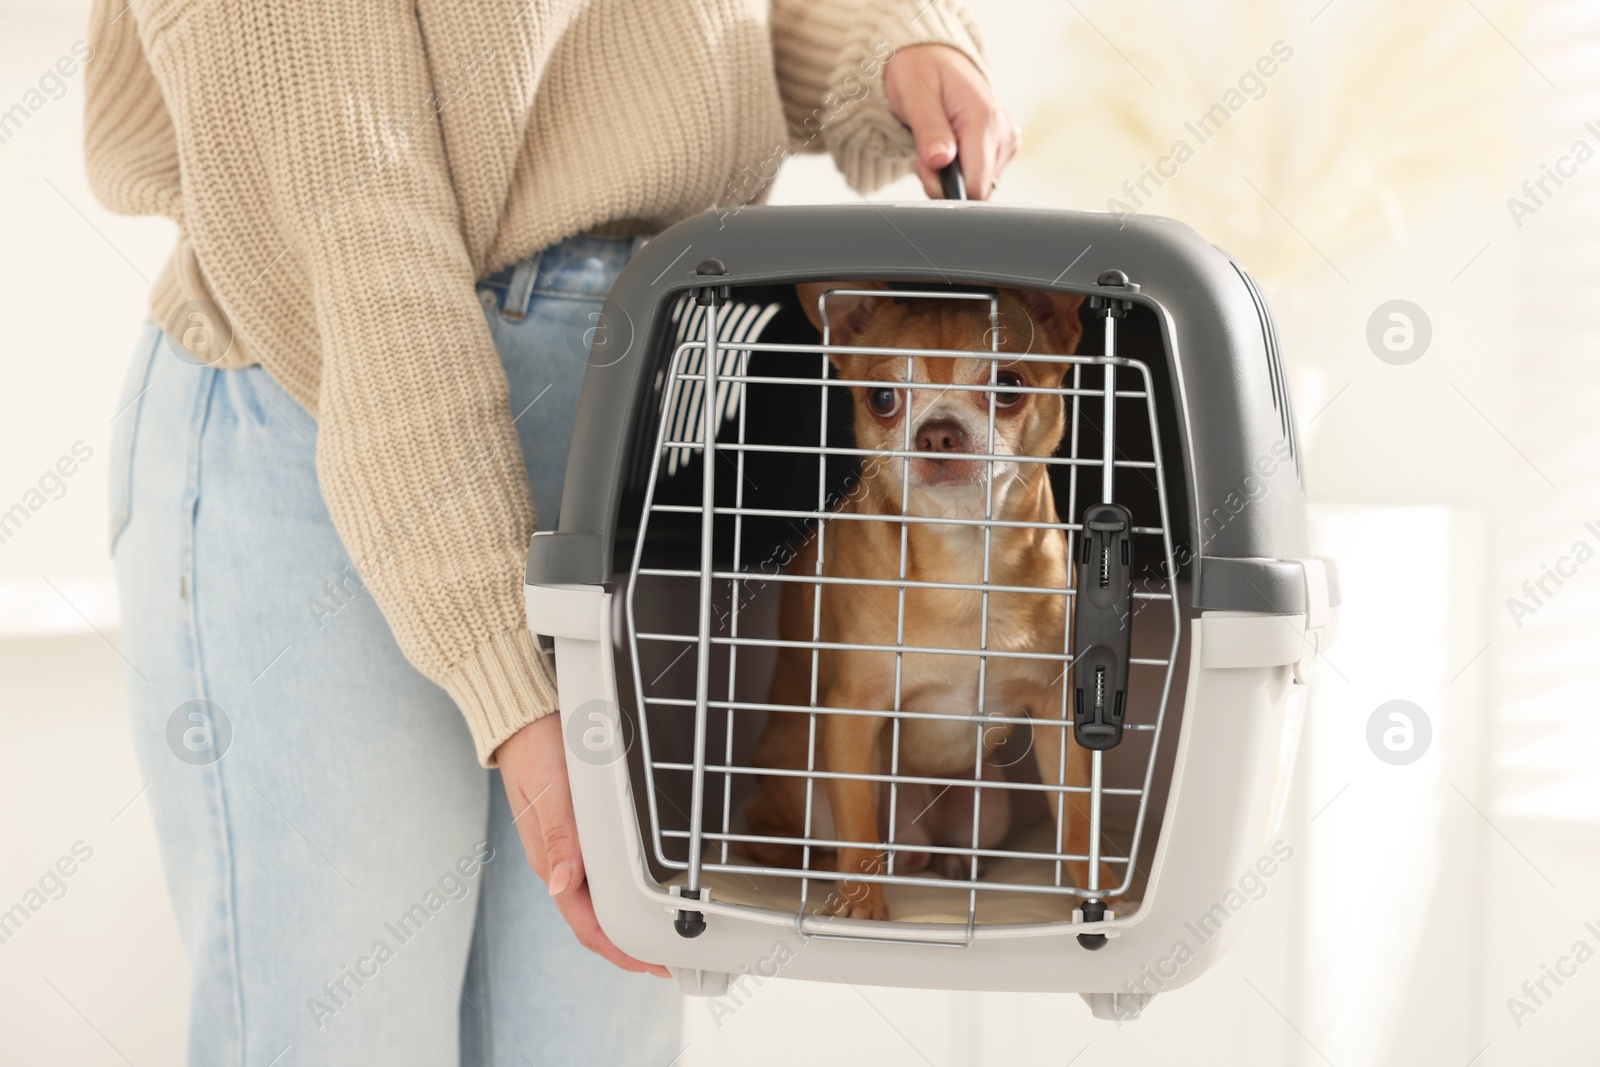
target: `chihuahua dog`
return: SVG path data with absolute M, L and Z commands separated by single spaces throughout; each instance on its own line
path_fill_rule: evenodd
M 1073 354 L 1079 341 L 1078 295 L 1001 288 L 997 326 L 985 301 L 838 295 L 827 298 L 830 344 L 986 350 L 996 327 L 1002 331 L 997 359 L 829 353 L 840 378 L 871 383 L 851 386 L 857 448 L 916 453 L 912 456 L 864 456 L 859 482 L 790 561 L 788 573 L 842 580 L 826 584 L 784 583 L 778 634 L 785 642 L 987 650 L 1060 654 L 1066 649 L 1067 597 L 1061 593 L 990 591 L 985 633 L 981 585 L 1063 590 L 1069 564 L 1063 532 L 1044 526 L 983 527 L 986 510 L 994 519 L 1041 524 L 1058 522 L 1047 464 L 995 459 L 991 476 L 973 455 L 1050 457 L 1062 439 L 1066 418 L 1061 394 L 1006 391 L 1008 387 L 1060 387 L 1067 364 L 1028 360 L 1028 354 Z M 978 722 L 980 663 L 978 656 L 906 651 L 898 675 L 893 651 L 790 647 L 779 650 L 768 699 L 773 704 L 853 710 L 817 715 L 814 738 L 807 712 L 772 712 L 755 754 L 757 766 L 801 772 L 810 764 L 828 775 L 810 786 L 810 835 L 843 843 L 839 848 L 812 847 L 812 863 L 845 874 L 888 874 L 889 786 L 872 775 L 973 780 L 974 786 L 895 785 L 893 874 L 929 868 L 931 846 L 996 846 L 1010 827 L 1008 789 L 981 787 L 978 763 L 1008 739 L 1011 725 Z M 982 671 L 984 716 L 1061 720 L 1063 669 L 1060 660 L 990 657 Z M 805 837 L 809 786 L 804 776 L 768 774 L 746 813 L 749 833 L 769 837 Z M 1042 783 L 1081 786 L 1088 781 L 1089 756 L 1061 725 L 1032 728 L 1032 746 Z M 827 907 L 835 916 L 888 919 L 883 884 L 845 878 Z M 1049 795 L 1068 853 L 1088 853 L 1087 798 L 1082 792 Z M 748 853 L 768 865 L 800 866 L 802 847 L 768 843 L 748 845 Z M 933 869 L 964 881 L 977 873 L 971 858 L 942 852 Z M 805 310 L 820 331 L 823 283 L 798 286 Z M 900 523 L 901 516 L 974 520 L 958 524 Z M 925 716 L 890 721 L 898 685 L 900 709 Z M 991 759 L 981 769 L 981 783 L 1002 779 Z M 1068 864 L 1077 885 L 1085 885 L 1086 863 Z M 992 392 L 947 387 L 994 384 Z

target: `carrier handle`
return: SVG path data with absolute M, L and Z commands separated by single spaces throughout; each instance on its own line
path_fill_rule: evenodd
M 967 200 L 965 181 L 961 171 L 959 155 L 955 155 L 949 163 L 940 169 L 939 175 L 944 200 Z

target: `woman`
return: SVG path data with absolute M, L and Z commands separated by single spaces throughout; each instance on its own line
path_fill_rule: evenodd
M 913 166 L 934 195 L 937 170 L 959 150 L 970 194 L 983 197 L 1017 147 L 1018 132 L 985 83 L 978 32 L 958 0 L 599 0 L 250 3 L 226 0 L 97 0 L 91 31 L 86 155 L 97 195 L 114 210 L 174 218 L 180 241 L 152 296 L 153 314 L 116 418 L 113 532 L 135 734 L 192 974 L 188 1054 L 193 1064 L 668 1063 L 678 1052 L 678 999 L 662 967 L 623 955 L 596 925 L 574 827 L 551 669 L 526 630 L 520 588 L 524 552 L 537 515 L 554 522 L 584 354 L 574 340 L 644 236 L 697 210 L 761 199 L 764 176 L 790 151 L 827 149 L 854 184 L 869 189 Z

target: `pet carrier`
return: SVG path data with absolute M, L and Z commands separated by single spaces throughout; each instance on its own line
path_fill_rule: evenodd
M 1300 458 L 1272 319 L 1252 279 L 1229 257 L 1174 220 L 1004 208 L 946 200 L 914 204 L 752 208 L 682 221 L 648 243 L 619 277 L 593 333 L 557 529 L 534 535 L 525 585 L 530 627 L 555 654 L 574 805 L 594 903 L 602 927 L 624 952 L 669 966 L 688 992 L 738 997 L 769 977 L 951 989 L 1081 992 L 1100 1017 L 1132 1017 L 1154 993 L 1191 982 L 1232 942 L 1239 887 L 1268 873 L 1315 657 L 1332 643 L 1339 602 L 1332 564 L 1309 557 Z M 921 395 L 968 396 L 988 435 L 958 453 L 980 467 L 977 509 L 957 516 L 909 504 L 913 462 L 934 462 L 911 436 Z M 895 304 L 902 325 L 958 307 L 988 327 L 951 348 L 906 348 L 897 338 L 842 344 L 839 308 Z M 1052 353 L 1000 296 L 1080 296 L 1075 350 Z M 907 570 L 907 546 L 920 527 L 963 530 L 978 576 Z M 852 520 L 891 530 L 884 574 L 833 574 L 823 560 Z M 866 771 L 829 756 L 816 739 L 849 715 L 884 721 Z M 919 771 L 907 739 L 932 729 L 972 732 L 962 773 Z M 872 656 L 884 700 L 864 709 L 820 692 L 818 661 L 860 671 Z M 1048 481 L 1050 510 L 1029 522 L 997 516 L 997 482 L 1036 472 Z M 843 781 L 865 782 L 880 832 L 848 838 L 823 801 Z M 1023 399 L 1060 424 L 1060 438 L 1028 453 L 995 427 Z M 930 599 L 947 590 L 966 596 L 970 644 L 926 637 Z M 932 662 L 977 678 L 954 703 L 913 699 L 908 679 Z M 961 796 L 959 841 L 940 843 L 903 830 L 951 789 Z M 858 441 L 853 422 L 857 397 L 903 412 L 903 440 Z M 752 799 L 771 786 L 798 798 L 791 831 L 751 824 Z M 996 698 L 994 680 L 1028 670 L 1049 696 L 1020 709 Z M 889 639 L 828 639 L 819 620 L 879 615 Z M 888 469 L 900 503 L 875 512 L 851 498 Z M 787 764 L 761 755 L 761 738 L 783 719 L 799 739 Z M 1029 636 L 990 622 L 1024 602 L 1041 604 Z M 888 914 L 860 918 L 839 895 L 868 885 Z M 990 571 L 1000 543 L 1038 545 L 1039 557 Z M 871 357 L 881 376 L 857 381 L 841 369 L 847 356 Z M 785 593 L 801 602 L 799 630 L 779 626 Z M 785 662 L 800 671 L 785 700 L 772 676 Z M 985 807 L 1009 813 L 999 831 L 980 825 Z M 839 874 L 849 849 L 873 859 Z M 963 384 L 951 360 L 983 371 Z M 802 307 L 798 284 L 825 292 Z

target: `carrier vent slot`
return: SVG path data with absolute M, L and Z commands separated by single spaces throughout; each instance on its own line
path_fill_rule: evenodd
M 734 344 L 760 341 L 764 330 L 782 308 L 778 303 L 731 302 L 719 312 L 719 382 L 716 401 L 723 424 L 736 418 L 743 393 L 729 378 L 736 373 L 741 353 Z M 672 410 L 665 412 L 674 440 L 700 441 L 703 423 L 704 385 L 693 381 L 677 393 Z M 669 315 L 673 346 L 703 335 L 704 309 L 695 304 L 691 292 L 677 298 Z M 628 485 L 641 492 L 650 472 L 652 444 L 647 435 L 638 435 L 630 462 Z M 694 450 L 686 448 L 672 449 L 666 457 L 666 472 L 669 477 L 691 461 Z M 700 374 L 700 352 L 691 352 L 683 372 L 687 374 Z M 656 375 L 656 396 L 665 389 L 665 366 Z

